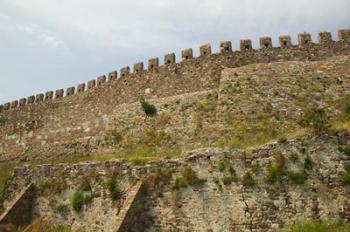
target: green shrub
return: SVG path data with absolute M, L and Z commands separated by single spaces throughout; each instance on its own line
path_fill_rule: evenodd
M 313 164 L 311 159 L 308 155 L 305 159 L 304 164 L 304 169 L 307 170 L 312 170 L 313 166 Z
M 91 191 L 92 189 L 92 188 L 89 182 L 87 182 L 89 181 L 85 179 L 81 185 L 80 184 L 79 190 L 84 191 Z
M 267 182 L 271 184 L 275 183 L 281 180 L 282 174 L 277 172 L 277 171 L 274 167 L 270 167 L 267 169 L 266 178 L 265 177 L 266 182 Z
M 284 174 L 285 162 L 285 157 L 279 152 L 274 155 L 275 162 L 274 160 L 274 162 L 271 167 L 270 166 L 267 170 L 266 179 L 267 182 L 272 184 L 278 182 L 280 182 Z
M 147 165 L 147 164 L 149 161 L 149 159 L 141 158 L 136 158 L 132 160 L 132 164 L 136 166 L 142 166 Z
M 5 125 L 6 121 L 6 118 L 2 116 L 0 116 L 0 126 L 1 126 Z
M 278 143 L 282 144 L 287 142 L 287 138 L 285 137 L 281 137 L 278 139 Z
M 109 192 L 110 198 L 113 200 L 111 201 L 116 201 L 120 199 L 122 194 L 120 189 L 115 180 L 115 179 L 114 175 L 112 178 L 108 180 L 107 184 L 107 188 Z
M 229 171 L 232 177 L 236 178 L 237 175 L 235 170 L 231 165 L 229 168 Z
M 289 154 L 289 159 L 294 163 L 296 163 L 299 159 L 298 153 L 294 152 Z
M 242 177 L 241 181 L 243 186 L 247 187 L 251 187 L 255 185 L 256 184 L 254 178 L 250 172 L 248 172 Z
M 141 105 L 143 111 L 146 115 L 147 116 L 151 117 L 156 115 L 157 114 L 157 110 L 155 106 L 152 104 L 148 102 L 142 98 L 140 101 Z
M 350 163 L 344 165 L 346 166 L 344 167 L 347 172 L 350 172 Z
M 315 133 L 319 134 L 326 131 L 329 127 L 329 120 L 327 114 L 325 110 L 321 108 L 314 108 L 316 109 L 312 109 L 306 112 L 304 116 L 299 122 L 300 126 L 312 128 Z
M 78 191 L 74 193 L 71 203 L 72 205 L 72 209 L 76 212 L 80 212 L 82 209 L 84 205 L 84 196 L 82 192 Z
M 222 185 L 221 184 L 220 179 L 215 177 L 213 180 L 213 181 L 218 187 L 220 191 L 223 191 Z
M 190 167 L 188 166 L 184 168 L 182 172 L 182 176 L 185 182 L 189 184 L 187 185 L 194 186 L 200 186 L 204 184 L 205 182 L 205 180 L 198 178 L 197 173 Z
M 280 173 L 282 173 L 284 171 L 285 163 L 285 157 L 279 152 L 274 155 L 275 161 L 275 162 L 274 166 L 276 170 Z
M 185 181 L 182 177 L 177 177 L 172 185 L 172 188 L 176 190 L 180 189 L 181 188 L 185 188 L 187 187 L 187 183 Z
M 222 161 L 221 160 L 218 164 L 218 168 L 220 172 L 223 172 L 225 169 L 225 163 Z
M 158 169 L 156 173 L 153 173 L 149 175 L 145 178 L 144 183 L 150 193 L 155 193 L 162 187 L 169 184 L 170 181 L 172 177 L 173 170 L 171 169 Z
M 344 109 L 343 111 L 347 117 L 350 117 L 350 95 L 346 95 L 343 100 Z
M 309 146 L 310 142 L 309 144 L 309 141 L 308 141 L 305 139 L 301 141 L 301 146 L 305 147 Z
M 339 150 L 345 154 L 345 155 L 350 156 L 350 145 L 345 146 L 344 148 L 340 147 L 339 146 Z
M 341 182 L 343 186 L 349 186 L 350 184 L 350 172 L 344 172 L 343 174 L 342 172 L 341 178 Z
M 66 215 L 69 211 L 69 207 L 67 205 L 63 204 L 59 205 L 58 205 L 55 210 L 58 214 L 62 215 Z
M 254 162 L 251 166 L 251 169 L 254 174 L 255 174 L 259 173 L 260 169 L 260 164 L 258 162 Z
M 289 179 L 290 180 L 296 184 L 304 184 L 306 180 L 306 176 L 302 173 L 296 172 L 288 172 L 287 175 Z
M 222 180 L 222 181 L 225 186 L 228 185 L 232 184 L 233 180 L 234 179 L 230 176 L 225 176 Z
M 350 231 L 350 225 L 344 225 L 333 222 L 329 222 L 309 221 L 305 221 L 303 222 L 299 222 L 295 224 L 286 226 L 286 227 L 282 229 L 282 232 L 346 232 Z
M 109 131 L 105 137 L 105 140 L 111 144 L 118 144 L 122 141 L 123 137 L 121 133 L 115 129 L 114 129 L 110 131 Z
M 206 181 L 202 179 L 198 178 L 197 174 L 191 167 L 187 166 L 182 170 L 182 176 L 176 178 L 172 186 L 173 189 L 177 189 L 184 188 L 188 186 L 192 186 L 199 187 L 203 185 Z

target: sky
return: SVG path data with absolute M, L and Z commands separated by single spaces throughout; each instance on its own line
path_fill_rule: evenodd
M 350 28 L 350 0 L 344 0 L 151 0 L 0 0 L 0 104 L 39 93 L 77 85 L 126 66 L 132 67 L 134 63 L 142 61 L 146 64 L 149 58 L 159 57 L 162 64 L 164 54 L 175 52 L 179 61 L 181 49 L 194 48 L 194 54 L 198 56 L 198 49 L 201 44 L 211 43 L 213 51 L 217 52 L 221 41 L 232 40 L 234 49 L 238 49 L 239 39 L 253 39 L 253 46 L 257 47 L 258 38 L 262 36 L 271 36 L 276 46 L 279 35 L 290 34 L 296 44 L 297 33 L 310 32 L 316 42 L 319 31 L 330 31 L 337 40 L 337 29 Z

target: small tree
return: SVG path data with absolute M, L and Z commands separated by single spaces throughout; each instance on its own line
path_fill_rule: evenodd
M 157 114 L 157 110 L 155 106 L 152 104 L 148 102 L 143 98 L 141 98 L 140 101 L 143 112 L 147 115 L 146 116 L 152 117 L 156 115 Z

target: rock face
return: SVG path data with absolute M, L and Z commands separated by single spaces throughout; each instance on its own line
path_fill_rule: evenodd
M 339 151 L 339 147 L 350 143 L 350 134 L 341 134 L 331 137 L 298 139 L 281 143 L 272 143 L 260 148 L 247 151 L 239 150 L 225 150 L 218 148 L 201 149 L 183 153 L 183 159 L 157 161 L 145 166 L 134 167 L 123 161 L 114 161 L 103 163 L 88 163 L 76 165 L 44 165 L 32 168 L 26 167 L 18 168 L 8 186 L 8 199 L 28 181 L 32 181 L 39 189 L 35 207 L 35 215 L 44 216 L 54 221 L 67 223 L 74 228 L 83 228 L 94 231 L 115 231 L 115 222 L 119 216 L 129 213 L 125 220 L 135 220 L 135 227 L 141 219 L 145 230 L 148 228 L 177 231 L 277 231 L 283 225 L 303 218 L 334 219 L 346 222 L 350 221 L 350 203 L 348 198 L 350 189 L 341 185 L 340 176 L 350 162 L 349 157 Z M 91 205 L 85 205 L 81 213 L 75 213 L 68 206 L 64 212 L 56 212 L 60 205 L 69 203 L 74 191 L 78 190 L 85 179 L 90 186 L 93 198 Z M 111 177 L 115 179 L 123 193 L 123 197 L 115 202 L 111 202 L 105 182 Z M 128 199 L 129 191 L 134 191 L 137 198 L 131 201 L 136 203 L 129 207 L 122 207 L 124 199 Z M 139 180 L 143 180 L 147 194 L 137 194 L 133 186 Z M 271 173 L 271 169 L 279 167 L 275 179 Z M 177 185 L 179 179 L 185 181 L 186 185 Z M 184 173 L 184 169 L 189 170 L 190 166 L 193 174 Z M 124 224 L 133 225 L 130 221 Z

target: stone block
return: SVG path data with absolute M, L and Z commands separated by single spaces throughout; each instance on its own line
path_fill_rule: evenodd
M 300 33 L 302 34 L 298 34 L 298 43 L 300 46 L 304 46 L 309 45 L 312 43 L 311 36 L 311 34 L 307 33 Z
M 58 89 L 57 91 L 56 89 L 55 95 L 55 99 L 58 99 L 63 97 L 64 95 L 64 90 L 62 89 Z
M 109 73 L 108 76 L 108 81 L 110 81 L 117 80 L 118 74 L 118 72 L 117 71 L 113 71 Z
M 77 87 L 77 93 L 83 93 L 85 90 L 85 83 L 81 83 L 83 84 L 79 84 Z
M 339 30 L 338 32 L 338 36 L 340 41 L 350 41 L 350 29 L 342 29 L 344 30 Z
M 246 40 L 240 40 L 240 49 L 241 51 L 245 51 L 252 50 L 252 41 L 248 39 L 244 39 Z
M 154 59 L 149 59 L 148 64 L 148 71 L 152 72 L 154 71 L 158 71 L 159 65 L 159 59 L 157 58 L 152 58 Z
M 186 50 L 182 50 L 182 52 L 181 52 L 183 60 L 188 60 L 193 58 L 193 50 L 191 49 L 184 49 Z
M 106 82 L 106 76 L 104 75 L 100 76 L 97 78 L 97 85 L 101 85 Z
M 96 80 L 90 80 L 88 83 L 88 90 L 94 88 L 96 85 Z
M 45 93 L 45 102 L 47 100 L 51 100 L 53 97 L 53 91 L 49 91 Z
M 203 56 L 210 56 L 212 53 L 211 46 L 210 44 L 207 44 L 200 46 L 200 55 Z
M 27 99 L 27 104 L 33 104 L 35 101 L 35 96 L 29 96 Z
M 37 94 L 35 98 L 35 101 L 36 103 L 41 102 L 44 100 L 44 94 Z
M 329 32 L 320 32 L 318 35 L 318 39 L 320 44 L 324 44 L 333 42 L 331 33 Z
M 133 73 L 135 74 L 139 74 L 143 73 L 144 69 L 144 65 L 143 62 L 139 62 L 139 63 L 134 64 L 133 69 Z
M 220 45 L 220 53 L 231 53 L 232 51 L 232 45 L 231 41 L 223 41 L 225 42 L 221 42 Z
M 75 94 L 75 87 L 70 87 L 68 88 L 67 88 L 66 92 L 66 96 L 70 96 Z
M 283 36 L 279 36 L 279 43 L 281 48 L 291 47 L 292 46 L 291 37 L 292 36 L 286 35 L 281 35 Z
M 5 103 L 4 106 L 4 110 L 9 110 L 11 106 L 11 103 Z
M 130 75 L 130 67 L 126 66 L 128 67 L 125 67 L 121 68 L 120 73 L 120 77 L 122 78 L 126 77 Z
M 18 107 L 18 100 L 13 101 L 11 103 L 11 107 L 10 105 L 11 109 L 13 109 Z
M 169 53 L 171 54 L 166 54 L 164 57 L 164 64 L 167 65 L 171 65 L 176 63 L 176 58 L 175 53 Z
M 260 45 L 260 49 L 267 49 L 272 48 L 272 41 L 271 37 L 261 37 L 259 40 Z
M 25 98 L 21 98 L 19 101 L 19 106 L 21 107 L 25 105 L 26 105 L 27 99 Z

